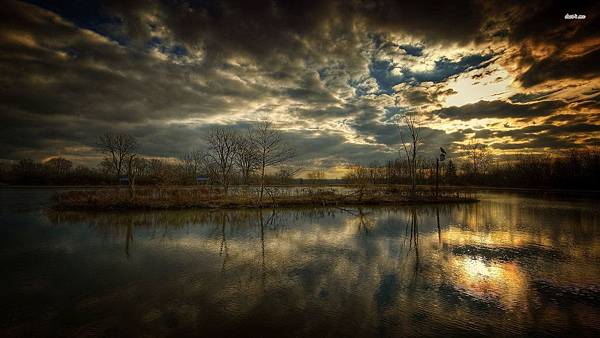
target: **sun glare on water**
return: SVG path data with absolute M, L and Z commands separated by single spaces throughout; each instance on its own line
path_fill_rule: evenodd
M 526 279 L 523 273 L 515 263 L 487 262 L 480 258 L 464 257 L 457 257 L 451 266 L 454 270 L 455 279 L 454 283 L 458 290 L 470 296 L 483 301 L 497 303 L 506 308 L 513 308 L 523 300 L 526 289 Z

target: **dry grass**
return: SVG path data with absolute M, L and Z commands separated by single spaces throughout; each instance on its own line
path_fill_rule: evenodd
M 337 206 L 360 205 L 387 205 L 441 203 L 474 202 L 478 200 L 472 196 L 455 191 L 442 193 L 437 197 L 430 191 L 420 191 L 413 197 L 406 191 L 391 190 L 381 187 L 371 188 L 361 193 L 356 189 L 347 189 L 340 191 L 330 188 L 270 189 L 263 199 L 262 203 L 258 204 L 257 195 L 251 191 L 238 191 L 232 192 L 227 195 L 217 189 L 209 189 L 205 187 L 155 187 L 149 188 L 145 187 L 136 190 L 135 198 L 131 198 L 126 188 L 103 189 L 65 192 L 56 196 L 54 208 L 58 210 L 114 210 L 147 209 L 232 208 L 280 207 L 293 206 Z

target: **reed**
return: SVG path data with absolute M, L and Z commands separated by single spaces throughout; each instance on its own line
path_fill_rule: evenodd
M 408 191 L 378 187 L 374 187 L 367 189 L 346 188 L 342 189 L 319 187 L 303 188 L 269 188 L 263 201 L 259 203 L 257 193 L 252 189 L 242 189 L 230 191 L 226 194 L 221 189 L 201 187 L 147 187 L 136 190 L 134 198 L 127 189 L 114 188 L 63 192 L 56 195 L 53 208 L 57 210 L 118 210 L 141 209 L 238 208 L 307 206 L 386 205 L 473 202 L 478 201 L 473 195 L 465 192 L 453 191 L 444 191 L 437 196 L 429 190 L 423 190 L 412 196 Z

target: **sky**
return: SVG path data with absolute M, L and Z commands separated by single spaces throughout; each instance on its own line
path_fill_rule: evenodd
M 76 163 L 95 164 L 102 156 L 95 148 L 98 136 L 108 131 L 130 133 L 140 141 L 142 156 L 172 159 L 203 146 L 203 135 L 214 126 L 226 125 L 243 131 L 259 120 L 270 119 L 299 154 L 292 164 L 308 169 L 324 169 L 329 177 L 337 177 L 348 164 L 382 162 L 400 156 L 398 115 L 418 113 L 423 123 L 423 157 L 433 157 L 441 145 L 448 150 L 450 158 L 459 157 L 462 143 L 472 142 L 485 143 L 500 159 L 519 153 L 554 153 L 576 148 L 600 146 L 600 1 L 549 1 L 351 1 L 192 1 L 176 0 L 154 1 L 8 1 L 3 1 L 0 17 L 0 160 L 28 158 L 42 160 L 61 155 Z

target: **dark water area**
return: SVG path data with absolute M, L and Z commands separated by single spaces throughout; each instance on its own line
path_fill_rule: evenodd
M 0 337 L 42 337 L 49 336 L 102 337 L 142 336 L 275 337 L 416 337 L 429 336 L 452 337 L 507 336 L 600 337 L 600 201 L 586 197 L 493 192 L 480 194 L 481 202 L 473 204 L 412 207 L 316 208 L 264 210 L 113 212 L 95 213 L 46 211 L 53 190 L 0 189 L 0 302 Z

